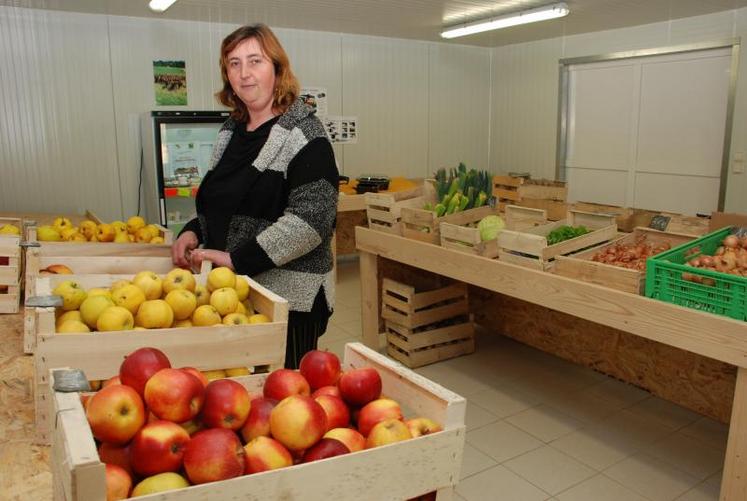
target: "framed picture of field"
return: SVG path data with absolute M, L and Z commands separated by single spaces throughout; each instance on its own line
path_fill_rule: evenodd
M 187 105 L 187 90 L 186 67 L 185 61 L 162 60 L 153 61 L 154 83 L 154 88 L 156 105 L 162 106 L 169 105 Z

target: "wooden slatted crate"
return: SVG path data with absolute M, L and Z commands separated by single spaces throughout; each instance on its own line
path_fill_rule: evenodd
M 663 232 L 647 228 L 635 228 L 633 232 L 611 242 L 568 256 L 557 256 L 553 272 L 560 275 L 636 294 L 643 295 L 645 287 L 645 270 L 638 270 L 625 268 L 591 260 L 596 253 L 604 250 L 611 246 L 620 244 L 629 245 L 634 244 L 644 237 L 647 243 L 655 245 L 663 243 L 667 243 L 674 247 L 693 240 L 695 236 Z
M 369 366 L 377 369 L 382 379 L 384 394 L 401 403 L 407 416 L 426 416 L 443 425 L 443 431 L 388 445 L 294 466 L 166 492 L 148 497 L 165 501 L 182 501 L 240 499 L 275 500 L 284 499 L 317 499 L 405 500 L 436 491 L 436 500 L 452 499 L 455 486 L 458 482 L 464 447 L 466 402 L 464 398 L 358 343 L 346 344 L 342 365 L 344 370 Z M 104 465 L 99 458 L 93 436 L 87 422 L 79 393 L 54 393 L 55 423 L 51 461 L 55 499 L 67 501 L 102 501 L 106 499 Z M 233 378 L 254 394 L 261 394 L 266 374 Z
M 124 356 L 140 347 L 151 346 L 171 353 L 177 366 L 192 366 L 200 370 L 209 370 L 245 366 L 269 366 L 271 370 L 284 365 L 288 310 L 287 301 L 245 276 L 250 286 L 249 298 L 255 310 L 271 318 L 270 323 L 227 326 L 195 327 L 85 333 L 81 334 L 55 334 L 55 308 L 27 308 L 34 311 L 37 344 L 34 356 L 34 389 L 37 438 L 40 443 L 49 443 L 51 424 L 50 390 L 48 372 L 52 367 L 79 367 L 93 380 L 109 378 L 116 373 Z M 56 275 L 37 279 L 37 293 L 47 296 L 62 280 L 74 280 L 84 288 L 109 287 L 115 280 L 132 279 L 131 275 Z M 195 276 L 198 284 L 205 284 L 206 275 Z
M 0 234 L 0 313 L 17 313 L 20 307 L 22 267 L 23 268 L 21 245 L 21 236 L 12 234 Z M 20 232 L 22 229 L 22 220 L 18 218 L 0 217 L 0 228 L 7 224 L 15 226 Z
M 479 255 L 484 257 L 493 258 L 499 256 L 499 248 L 497 244 L 497 239 L 483 241 L 476 225 L 480 220 L 489 215 L 497 215 L 497 211 L 489 207 L 483 207 L 470 214 L 464 213 L 464 217 L 458 220 L 443 222 L 440 229 L 441 246 L 461 252 Z M 505 210 L 505 218 L 506 228 L 519 231 L 547 223 L 546 211 L 510 205 L 506 205 Z M 471 224 L 475 227 L 467 226 Z
M 474 352 L 474 324 L 469 314 L 468 294 L 466 283 L 457 283 L 430 291 L 416 292 L 414 287 L 385 278 L 382 283 L 382 316 L 385 320 L 387 344 L 387 354 L 412 368 Z
M 518 189 L 523 184 L 525 179 L 520 177 L 505 176 L 501 175 L 493 176 L 493 189 L 492 194 L 496 199 L 496 203 L 501 211 L 504 209 L 506 205 L 516 205 L 521 199 Z
M 416 189 L 391 193 L 365 193 L 365 200 L 368 223 L 369 228 L 380 231 L 401 235 L 401 211 L 403 207 L 416 208 L 422 208 L 426 202 L 423 196 L 423 187 L 421 186 Z
M 616 219 L 618 230 L 624 232 L 631 232 L 638 227 L 648 227 L 654 215 L 658 214 L 657 212 L 643 209 L 630 208 L 587 202 L 577 202 L 572 205 L 572 209 L 587 212 L 614 215 Z
M 522 231 L 510 230 L 504 230 L 498 235 L 499 259 L 503 261 L 547 271 L 554 265 L 555 256 L 567 255 L 603 242 L 609 241 L 617 237 L 617 227 L 613 216 L 601 214 L 595 214 L 571 210 L 566 220 L 540 226 Z M 590 229 L 589 233 L 552 245 L 548 244 L 546 237 L 550 232 L 563 225 L 576 226 L 583 225 Z
M 402 236 L 405 237 L 437 245 L 441 245 L 440 227 L 442 223 L 465 224 L 461 222 L 466 220 L 470 221 L 482 214 L 483 217 L 489 213 L 496 213 L 496 211 L 487 206 L 484 206 L 438 217 L 434 212 L 420 208 L 402 208 L 401 213 L 401 222 Z

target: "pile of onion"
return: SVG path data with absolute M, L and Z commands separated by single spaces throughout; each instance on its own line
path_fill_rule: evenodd
M 747 236 L 741 237 L 734 235 L 730 235 L 725 237 L 720 247 L 719 246 L 713 256 L 702 254 L 687 260 L 685 264 L 696 268 L 747 277 Z M 690 273 L 683 273 L 682 279 L 691 281 L 708 285 L 714 285 L 713 279 Z M 699 249 L 694 249 L 698 253 Z
M 655 255 L 670 249 L 672 245 L 668 242 L 662 242 L 655 245 L 646 242 L 646 236 L 639 237 L 634 244 L 628 244 L 618 243 L 607 247 L 594 254 L 592 261 L 599 262 L 625 268 L 643 271 L 646 267 L 646 259 L 651 256 Z

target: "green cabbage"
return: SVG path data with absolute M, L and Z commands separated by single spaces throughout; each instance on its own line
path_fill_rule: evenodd
M 500 216 L 494 215 L 488 215 L 481 220 L 478 224 L 478 228 L 480 232 L 481 239 L 483 242 L 495 239 L 498 235 L 505 227 L 505 222 Z

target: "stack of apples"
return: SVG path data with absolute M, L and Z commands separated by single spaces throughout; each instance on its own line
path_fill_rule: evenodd
M 110 223 L 98 223 L 87 219 L 81 222 L 79 226 L 74 226 L 69 218 L 61 217 L 55 218 L 52 225 L 38 226 L 37 231 L 37 240 L 42 241 L 98 242 L 133 243 L 141 243 L 164 244 L 164 240 L 159 227 L 153 224 L 149 224 L 140 216 L 132 216 L 126 222 L 117 220 Z
M 229 267 L 218 267 L 209 272 L 206 285 L 197 284 L 194 274 L 187 270 L 175 268 L 163 277 L 151 271 L 142 271 L 136 274 L 132 280 L 120 280 L 112 284 L 110 288 L 93 288 L 86 291 L 76 280 L 65 280 L 55 287 L 53 294 L 63 297 L 63 306 L 57 311 L 56 332 L 60 334 L 83 333 L 94 331 L 112 331 L 154 329 L 174 327 L 198 327 L 222 324 L 233 325 L 264 323 L 271 321 L 266 315 L 254 312 L 249 296 L 249 283 L 244 277 L 236 275 Z
M 165 354 L 154 348 L 141 348 L 126 357 L 120 368 L 118 382 L 82 399 L 88 421 L 98 446 L 100 460 L 106 464 L 107 499 L 112 500 L 154 493 L 292 466 L 385 445 L 441 431 L 441 426 L 426 417 L 405 420 L 398 402 L 381 396 L 382 381 L 377 369 L 370 367 L 353 369 L 343 372 L 338 357 L 330 352 L 311 351 L 302 358 L 299 371 L 280 369 L 267 375 L 261 395 L 253 395 L 236 379 L 207 380 L 194 368 L 173 369 Z

